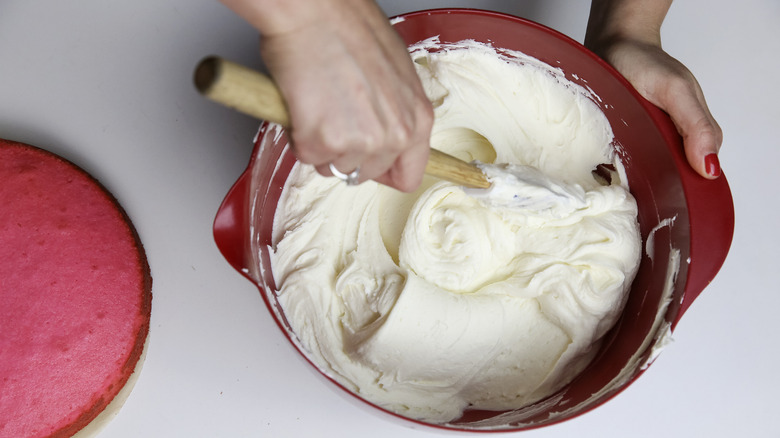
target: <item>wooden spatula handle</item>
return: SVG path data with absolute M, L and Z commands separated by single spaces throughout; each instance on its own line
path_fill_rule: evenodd
M 426 166 L 425 173 L 463 186 L 474 188 L 489 188 L 491 184 L 487 180 L 483 172 L 476 166 L 433 148 L 431 148 L 429 158 Z
M 259 119 L 277 123 L 285 127 L 290 126 L 287 108 L 282 96 L 272 79 L 261 73 L 236 63 L 216 57 L 209 57 L 202 60 L 196 68 L 194 79 L 196 87 L 202 94 L 210 99 L 243 113 Z
M 208 57 L 201 61 L 196 69 L 194 79 L 196 87 L 202 94 L 210 99 L 250 116 L 289 127 L 290 123 L 287 108 L 282 96 L 272 79 L 265 75 L 241 65 L 216 57 Z M 468 187 L 485 188 L 490 186 L 482 171 L 474 165 L 432 148 L 424 173 Z

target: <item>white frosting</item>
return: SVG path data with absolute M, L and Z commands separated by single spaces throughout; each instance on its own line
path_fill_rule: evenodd
M 586 90 L 567 81 L 559 71 L 517 52 L 501 52 L 473 41 L 444 46 L 431 39 L 411 49 L 436 115 L 432 146 L 469 161 L 511 163 L 510 172 L 502 166 L 482 165 L 494 188 L 480 193 L 428 178 L 416 193 L 404 194 L 371 181 L 351 188 L 334 178 L 322 178 L 310 166 L 295 164 L 276 211 L 271 265 L 285 315 L 310 359 L 338 381 L 370 401 L 407 416 L 433 422 L 456 420 L 467 407 L 499 410 L 520 408 L 554 393 L 579 373 L 595 355 L 599 339 L 617 319 L 639 262 L 641 246 L 635 201 L 617 176 L 610 185 L 602 185 L 590 174 L 598 163 L 619 165 L 611 147 L 612 129 Z M 533 202 L 507 203 L 517 192 Z

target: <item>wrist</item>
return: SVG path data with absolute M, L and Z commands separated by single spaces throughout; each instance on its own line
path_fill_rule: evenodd
M 671 0 L 593 0 L 586 32 L 585 45 L 598 53 L 617 43 L 624 41 L 660 47 L 661 43 L 660 29 L 667 12 L 671 4 Z
M 270 35 L 293 31 L 298 26 L 306 25 L 312 22 L 317 13 L 317 9 L 320 2 L 305 0 L 219 0 L 253 26 L 263 35 Z
M 221 0 L 221 2 L 238 14 L 256 28 L 262 36 L 266 37 L 286 34 L 324 22 L 335 22 L 355 13 L 360 14 L 371 15 L 369 9 L 378 9 L 373 0 Z

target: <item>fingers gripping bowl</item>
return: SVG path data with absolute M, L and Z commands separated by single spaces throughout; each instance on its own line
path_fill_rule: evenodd
M 724 261 L 730 245 L 734 222 L 731 196 L 725 177 L 710 181 L 698 176 L 686 162 L 680 138 L 668 116 L 641 98 L 619 74 L 576 42 L 554 31 L 523 19 L 491 12 L 458 9 L 415 12 L 396 20 L 395 28 L 409 45 L 436 36 L 444 43 L 471 39 L 505 49 L 521 51 L 563 71 L 567 79 L 592 91 L 598 98 L 593 100 L 605 114 L 613 130 L 615 147 L 625 168 L 626 178 L 638 205 L 638 220 L 643 243 L 643 256 L 621 317 L 605 337 L 596 356 L 579 376 L 555 394 L 522 409 L 507 411 L 466 410 L 459 419 L 435 427 L 463 430 L 520 430 L 552 424 L 586 412 L 614 396 L 639 376 L 652 361 L 687 308 L 715 275 Z M 265 122 L 260 128 L 251 162 L 224 200 L 214 223 L 214 235 L 218 246 L 230 264 L 257 285 L 273 317 L 293 345 L 311 362 L 292 329 L 278 300 L 270 263 L 274 215 L 284 186 L 295 160 L 283 130 Z M 334 384 L 353 394 L 333 380 Z

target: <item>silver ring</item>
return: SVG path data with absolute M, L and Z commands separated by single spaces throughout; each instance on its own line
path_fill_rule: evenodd
M 332 163 L 329 163 L 329 169 L 333 175 L 341 180 L 346 182 L 348 186 L 354 186 L 359 184 L 359 176 L 360 166 L 356 167 L 353 171 L 348 174 L 343 173 L 338 170 Z

